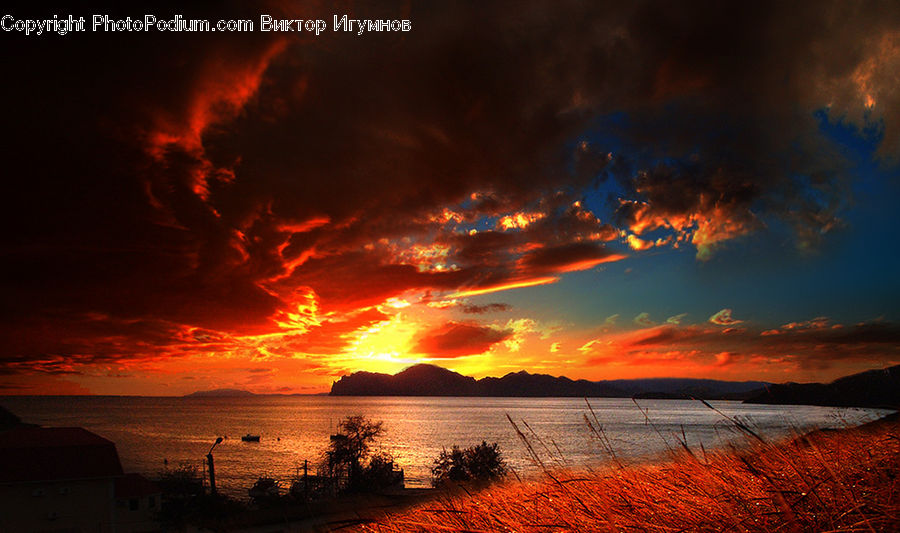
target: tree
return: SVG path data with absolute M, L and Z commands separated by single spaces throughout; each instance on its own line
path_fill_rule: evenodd
M 464 482 L 468 481 L 489 482 L 503 477 L 508 473 L 508 468 L 497 443 L 489 445 L 484 440 L 481 444 L 461 450 L 458 446 L 454 445 L 448 453 L 445 449 L 435 460 L 432 470 L 432 486 L 440 486 L 451 481 Z
M 169 499 L 188 499 L 203 495 L 203 478 L 195 464 L 185 462 L 174 468 L 158 472 L 156 483 L 161 488 L 164 498 Z
M 394 471 L 394 462 L 393 458 L 390 454 L 382 452 L 371 456 L 368 461 L 367 465 L 363 468 L 358 488 L 363 488 L 367 490 L 378 490 L 392 486 L 402 482 L 402 472 Z
M 354 415 L 343 419 L 338 425 L 338 433 L 331 436 L 331 443 L 326 455 L 327 465 L 332 474 L 339 477 L 343 475 L 347 477 L 350 488 L 357 488 L 361 480 L 363 469 L 363 463 L 369 452 L 370 445 L 384 433 L 383 422 L 374 422 L 361 415 Z

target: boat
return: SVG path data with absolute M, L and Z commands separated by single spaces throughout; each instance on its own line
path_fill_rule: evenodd
M 259 442 L 260 440 L 260 435 L 257 435 L 247 434 L 243 436 L 242 435 L 241 440 L 245 442 Z

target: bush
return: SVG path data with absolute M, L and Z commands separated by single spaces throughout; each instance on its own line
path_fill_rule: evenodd
M 215 496 L 205 494 L 203 479 L 198 467 L 191 463 L 181 463 L 179 466 L 159 472 L 156 481 L 162 492 L 162 500 L 160 509 L 156 516 L 164 531 L 182 531 L 187 524 L 213 524 L 219 520 L 226 520 L 245 511 L 246 505 L 221 494 Z M 211 525 L 208 529 L 218 530 Z
M 369 460 L 368 463 L 363 469 L 360 480 L 359 487 L 368 490 L 377 490 L 387 488 L 396 485 L 402 481 L 402 477 L 398 477 L 399 472 L 394 470 L 394 461 L 392 455 L 385 453 L 374 454 Z
M 331 475 L 338 478 L 345 477 L 348 481 L 348 490 L 360 490 L 366 488 L 364 476 L 366 472 L 365 461 L 369 454 L 370 446 L 384 433 L 383 422 L 374 422 L 360 415 L 347 417 L 338 424 L 338 433 L 330 437 L 331 441 L 330 446 L 326 454 L 326 466 Z M 376 464 L 375 469 L 379 468 L 381 464 Z
M 445 449 L 434 462 L 432 470 L 432 486 L 440 486 L 452 481 L 457 482 L 490 482 L 504 477 L 508 471 L 507 466 L 497 443 L 488 445 L 484 440 L 481 444 L 461 450 L 458 446 L 454 445 L 448 453 Z
M 156 483 L 160 488 L 165 498 L 169 498 L 182 499 L 195 497 L 203 494 L 204 490 L 203 479 L 196 465 L 186 462 L 180 464 L 178 467 L 158 472 Z

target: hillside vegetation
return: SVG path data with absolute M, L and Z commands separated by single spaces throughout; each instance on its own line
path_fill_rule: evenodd
M 464 487 L 433 502 L 359 526 L 356 530 L 384 532 L 467 531 L 471 532 L 626 531 L 670 532 L 679 531 L 724 531 L 747 532 L 795 531 L 900 531 L 900 424 L 895 414 L 886 419 L 859 428 L 816 432 L 772 445 L 748 434 L 754 443 L 746 448 L 709 453 L 685 447 L 669 460 L 654 464 L 619 467 L 614 460 L 607 469 L 595 471 L 546 471 L 539 479 L 507 482 L 477 491 Z

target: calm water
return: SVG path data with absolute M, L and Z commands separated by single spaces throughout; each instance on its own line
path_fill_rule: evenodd
M 547 447 L 535 441 L 538 451 L 554 451 L 549 461 L 580 466 L 597 465 L 609 458 L 587 427 L 583 417 L 589 413 L 584 399 L 348 397 L 262 397 L 244 399 L 212 398 L 74 397 L 0 398 L 0 403 L 26 421 L 48 426 L 82 426 L 115 442 L 125 470 L 152 475 L 163 469 L 165 458 L 171 467 L 187 461 L 199 466 L 217 436 L 227 437 L 214 451 L 218 486 L 222 492 L 245 498 L 247 489 L 261 474 L 274 477 L 286 485 L 306 458 L 312 463 L 320 459 L 339 420 L 348 415 L 359 414 L 384 422 L 387 431 L 377 446 L 391 453 L 407 473 L 407 486 L 430 486 L 430 465 L 443 448 L 454 445 L 469 446 L 484 441 L 497 442 L 512 466 L 522 474 L 534 470 L 521 442 L 507 419 L 507 413 L 527 433 L 523 420 Z M 664 453 L 668 445 L 676 447 L 683 430 L 689 445 L 709 449 L 740 438 L 722 417 L 694 400 L 639 400 L 653 425 L 649 425 L 630 399 L 593 399 L 591 404 L 618 457 L 640 459 Z M 816 427 L 843 427 L 874 420 L 889 411 L 798 406 L 745 405 L 737 402 L 711 402 L 725 414 L 739 418 L 772 439 Z M 247 433 L 262 435 L 259 443 L 243 443 L 239 437 Z

